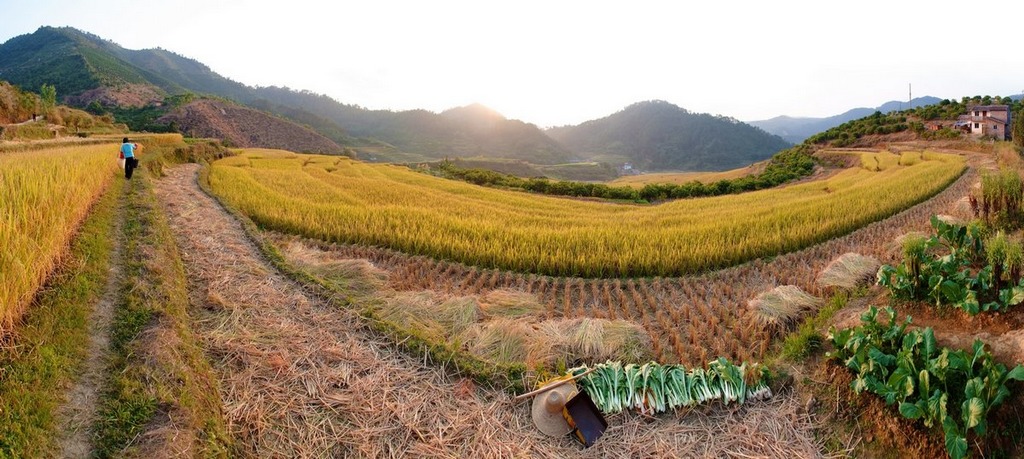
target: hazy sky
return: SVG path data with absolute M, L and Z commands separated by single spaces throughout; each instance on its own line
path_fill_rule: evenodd
M 250 85 L 283 86 L 326 94 L 344 103 L 395 110 L 419 108 L 438 111 L 479 101 L 507 116 L 544 126 L 573 124 L 607 115 L 640 100 L 662 99 L 691 110 L 754 120 L 785 114 L 795 116 L 829 116 L 857 106 L 875 106 L 890 100 L 906 100 L 911 82 L 914 94 L 953 98 L 969 95 L 1009 95 L 1024 92 L 1024 61 L 1015 45 L 1024 10 L 1024 2 L 1005 0 L 988 2 L 873 0 L 843 1 L 606 1 L 517 0 L 513 1 L 379 0 L 345 1 L 165 0 L 0 0 L 0 42 L 46 25 L 77 27 L 132 49 L 160 47 L 203 62 L 225 77 Z

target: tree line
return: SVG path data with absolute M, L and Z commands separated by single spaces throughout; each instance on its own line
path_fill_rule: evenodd
M 807 145 L 798 145 L 775 154 L 761 173 L 733 179 L 725 179 L 710 183 L 695 181 L 682 184 L 648 184 L 639 189 L 627 186 L 612 186 L 602 183 L 551 180 L 545 177 L 524 178 L 484 169 L 459 167 L 447 159 L 435 164 L 427 165 L 425 172 L 446 178 L 460 180 L 479 185 L 551 195 L 608 199 L 648 203 L 673 199 L 715 196 L 771 188 L 808 175 L 813 171 L 816 162 L 812 154 L 814 149 Z

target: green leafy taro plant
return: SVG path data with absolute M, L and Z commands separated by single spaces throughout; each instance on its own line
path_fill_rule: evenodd
M 911 237 L 904 241 L 903 251 L 904 262 L 897 266 L 883 265 L 876 276 L 879 284 L 889 289 L 894 297 L 906 300 L 926 300 L 938 306 L 948 305 L 975 315 L 982 311 L 998 311 L 1024 302 L 1024 284 L 1021 280 L 1022 251 L 1020 242 L 1009 239 L 1001 232 L 986 240 L 986 229 L 978 224 L 962 225 L 947 223 L 933 216 L 931 222 L 935 233 L 929 237 Z
M 1018 365 L 1010 370 L 996 362 L 980 340 L 976 340 L 970 352 L 938 346 L 932 328 L 907 330 L 911 318 L 899 323 L 892 308 L 885 308 L 888 320 L 879 320 L 879 310 L 872 305 L 861 317 L 861 326 L 838 331 L 833 326 L 829 337 L 836 350 L 828 356 L 842 361 L 856 376 L 850 387 L 858 394 L 866 390 L 879 396 L 889 405 L 898 404 L 898 410 L 903 417 L 923 422 L 925 426 L 942 428 L 947 451 L 953 459 L 967 456 L 969 431 L 983 437 L 988 431 L 988 414 L 1011 395 L 1009 381 L 1024 381 L 1024 366 Z

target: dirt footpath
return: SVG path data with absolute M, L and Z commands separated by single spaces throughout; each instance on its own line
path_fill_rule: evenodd
M 800 410 L 794 396 L 777 396 L 773 401 L 740 408 L 731 407 L 653 418 L 625 414 L 609 418 L 610 428 L 596 446 L 583 452 L 570 438 L 546 438 L 530 422 L 529 403 L 513 404 L 507 394 L 477 387 L 466 380 L 451 377 L 395 349 L 366 329 L 355 314 L 320 303 L 269 266 L 245 236 L 241 226 L 195 184 L 198 166 L 190 164 L 173 168 L 157 185 L 157 193 L 166 210 L 186 264 L 197 332 L 218 376 L 226 419 L 243 455 L 263 457 L 573 457 L 685 456 L 690 457 L 814 457 L 820 454 L 812 434 L 812 422 Z

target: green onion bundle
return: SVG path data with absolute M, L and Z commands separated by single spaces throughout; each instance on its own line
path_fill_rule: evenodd
M 689 369 L 681 365 L 663 365 L 653 362 L 641 365 L 631 364 L 623 365 L 618 361 L 596 364 L 595 371 L 579 379 L 579 384 L 603 413 L 617 413 L 627 409 L 634 409 L 646 413 L 659 413 L 682 407 L 690 407 L 720 399 L 725 404 L 770 398 L 773 394 L 767 384 L 767 369 L 758 364 L 749 364 L 745 362 L 738 366 L 723 358 L 709 362 L 706 369 L 699 368 Z M 571 375 L 579 375 L 591 369 L 586 365 L 568 370 Z

